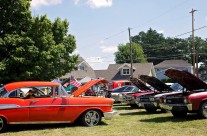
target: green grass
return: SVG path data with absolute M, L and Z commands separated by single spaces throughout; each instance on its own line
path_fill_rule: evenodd
M 185 118 L 178 119 L 173 117 L 170 113 L 161 113 L 159 112 L 155 114 L 150 114 L 146 113 L 144 109 L 134 109 L 128 106 L 124 105 L 115 105 L 114 108 L 118 113 L 114 117 L 112 120 L 102 120 L 101 125 L 93 127 L 86 127 L 75 124 L 61 124 L 39 125 L 14 125 L 9 127 L 6 132 L 0 135 L 9 136 L 68 136 L 207 136 L 207 119 L 200 119 L 195 115 L 189 115 Z

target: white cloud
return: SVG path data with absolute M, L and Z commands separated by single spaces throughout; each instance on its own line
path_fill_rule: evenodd
M 205 20 L 206 20 L 207 23 L 207 16 Z
M 111 7 L 112 5 L 112 0 L 88 0 L 87 3 L 91 8 L 98 8 L 107 7 Z
M 113 53 L 117 51 L 118 51 L 118 50 L 117 46 L 111 46 L 105 47 L 107 46 L 102 46 L 100 47 L 103 53 Z
M 162 33 L 163 35 L 164 31 L 165 30 L 158 30 L 157 32 L 161 34 Z
M 36 8 L 38 8 L 42 6 L 46 6 L 55 5 L 62 3 L 62 0 L 32 0 L 31 5 L 31 7 Z
M 74 0 L 75 5 L 78 5 L 80 1 L 81 0 Z
M 100 8 L 111 7 L 113 2 L 113 0 L 74 0 L 74 4 L 77 5 L 81 3 L 81 1 L 86 1 L 86 3 L 89 7 L 93 8 L 97 9 L 95 8 Z

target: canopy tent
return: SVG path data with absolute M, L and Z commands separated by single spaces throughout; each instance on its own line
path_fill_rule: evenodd
M 79 82 L 82 84 L 84 84 L 90 81 L 91 79 L 92 81 L 92 78 L 88 76 L 86 76 L 86 77 L 80 80 Z
M 71 89 L 75 87 L 76 86 L 70 85 L 64 89 L 67 91 L 70 91 Z

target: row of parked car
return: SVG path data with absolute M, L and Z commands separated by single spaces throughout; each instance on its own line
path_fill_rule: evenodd
M 141 75 L 139 79 L 135 78 L 131 78 L 131 82 L 135 85 L 130 87 L 132 91 L 127 91 L 123 88 L 128 88 L 129 87 L 118 88 L 112 92 L 112 98 L 114 98 L 116 102 L 125 102 L 133 107 L 144 108 L 148 112 L 155 112 L 159 109 L 164 112 L 169 111 L 176 117 L 183 117 L 187 115 L 187 113 L 196 113 L 202 118 L 207 118 L 207 84 L 192 74 L 186 71 L 177 70 L 173 69 L 168 69 L 165 73 L 165 75 L 177 82 L 171 86 L 171 87 L 157 79 L 157 78 L 144 75 Z M 123 92 L 121 93 L 115 93 L 122 89 L 124 89 Z M 149 86 L 146 86 L 146 82 Z

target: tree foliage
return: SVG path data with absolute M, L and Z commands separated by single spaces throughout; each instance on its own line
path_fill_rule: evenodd
M 129 63 L 131 62 L 130 57 L 130 44 L 128 43 L 126 44 L 121 44 L 118 46 L 118 50 L 119 51 L 115 52 L 115 62 L 118 64 L 125 63 Z M 143 53 L 142 47 L 138 44 L 136 43 L 132 43 L 132 57 L 133 63 L 141 63 L 146 62 L 146 59 Z
M 165 38 L 162 34 L 157 33 L 157 31 L 150 28 L 147 32 L 143 32 L 143 31 L 133 37 L 132 36 L 132 41 L 139 44 L 143 47 L 144 54 L 146 55 L 148 62 L 153 62 L 155 65 L 165 60 L 176 59 L 182 59 L 188 61 L 190 64 L 192 61 L 192 37 L 186 38 L 187 39 L 175 38 L 168 38 L 170 37 Z M 205 53 L 207 50 L 207 46 L 206 41 L 202 39 L 199 37 L 195 37 L 195 44 L 199 59 L 198 57 L 198 61 L 200 62 L 204 62 L 206 60 L 207 54 Z
M 8 0 L 6 1 L 0 0 L 0 19 L 4 22 L 0 24 L 0 82 L 5 83 L 13 81 L 30 80 L 50 80 L 54 78 L 59 77 L 63 75 L 68 72 L 72 71 L 75 67 L 78 57 L 77 55 L 71 55 L 76 48 L 76 44 L 75 37 L 69 34 L 68 33 L 69 22 L 66 20 L 62 21 L 59 17 L 53 22 L 48 19 L 46 15 L 32 18 L 31 13 L 29 9 L 30 5 L 30 0 Z

